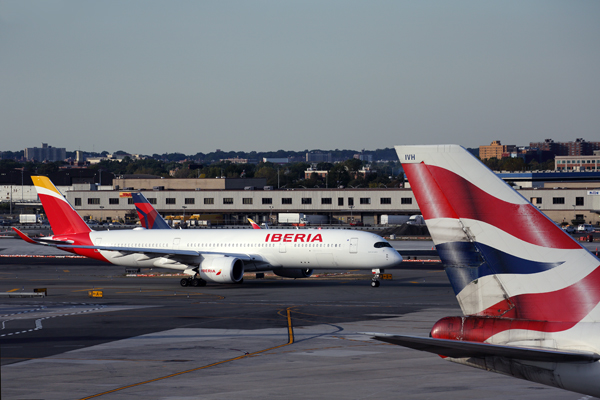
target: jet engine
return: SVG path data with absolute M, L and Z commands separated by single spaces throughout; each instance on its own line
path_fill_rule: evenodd
M 275 269 L 272 272 L 279 276 L 289 278 L 306 278 L 311 276 L 313 272 L 313 269 L 287 268 L 281 268 Z
M 200 264 L 200 277 L 206 281 L 218 283 L 237 283 L 242 281 L 244 273 L 244 266 L 243 261 L 237 258 L 224 256 L 222 257 L 212 257 L 204 259 Z

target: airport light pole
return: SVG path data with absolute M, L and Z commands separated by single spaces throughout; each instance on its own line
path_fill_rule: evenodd
M 183 212 L 183 225 L 186 226 L 187 226 L 185 220 L 185 211 L 187 207 L 188 206 L 182 206 Z
M 350 205 L 349 207 L 351 212 L 351 217 L 350 222 L 352 223 L 354 221 L 353 218 L 353 208 L 355 207 L 354 205 Z
M 103 212 L 104 206 L 101 206 L 99 207 L 101 211 L 101 218 L 100 220 L 102 224 L 103 221 Z

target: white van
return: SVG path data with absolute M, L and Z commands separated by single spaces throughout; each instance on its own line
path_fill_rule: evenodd
M 594 227 L 590 224 L 580 224 L 577 229 L 577 232 L 580 233 L 589 233 L 594 232 Z

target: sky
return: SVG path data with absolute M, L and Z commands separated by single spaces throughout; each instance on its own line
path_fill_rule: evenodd
M 44 144 L 75 150 L 113 152 L 119 150 L 143 154 L 180 152 L 186 154 L 216 151 L 255 151 L 322 149 L 376 149 L 402 144 L 459 144 L 471 148 L 498 140 L 505 144 L 527 145 L 550 137 L 556 141 L 600 140 L 600 1 L 504 1 L 447 1 L 257 0 L 173 1 L 1 0 L 0 9 L 0 150 L 15 151 Z

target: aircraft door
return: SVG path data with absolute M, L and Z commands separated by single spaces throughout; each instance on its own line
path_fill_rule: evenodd
M 173 241 L 173 249 L 179 249 L 180 242 L 180 238 L 174 238 Z
M 358 238 L 351 238 L 350 241 L 350 247 L 349 252 L 352 253 L 357 253 L 358 251 Z
M 279 248 L 279 252 L 282 253 L 286 253 L 286 244 L 284 242 L 280 242 Z

